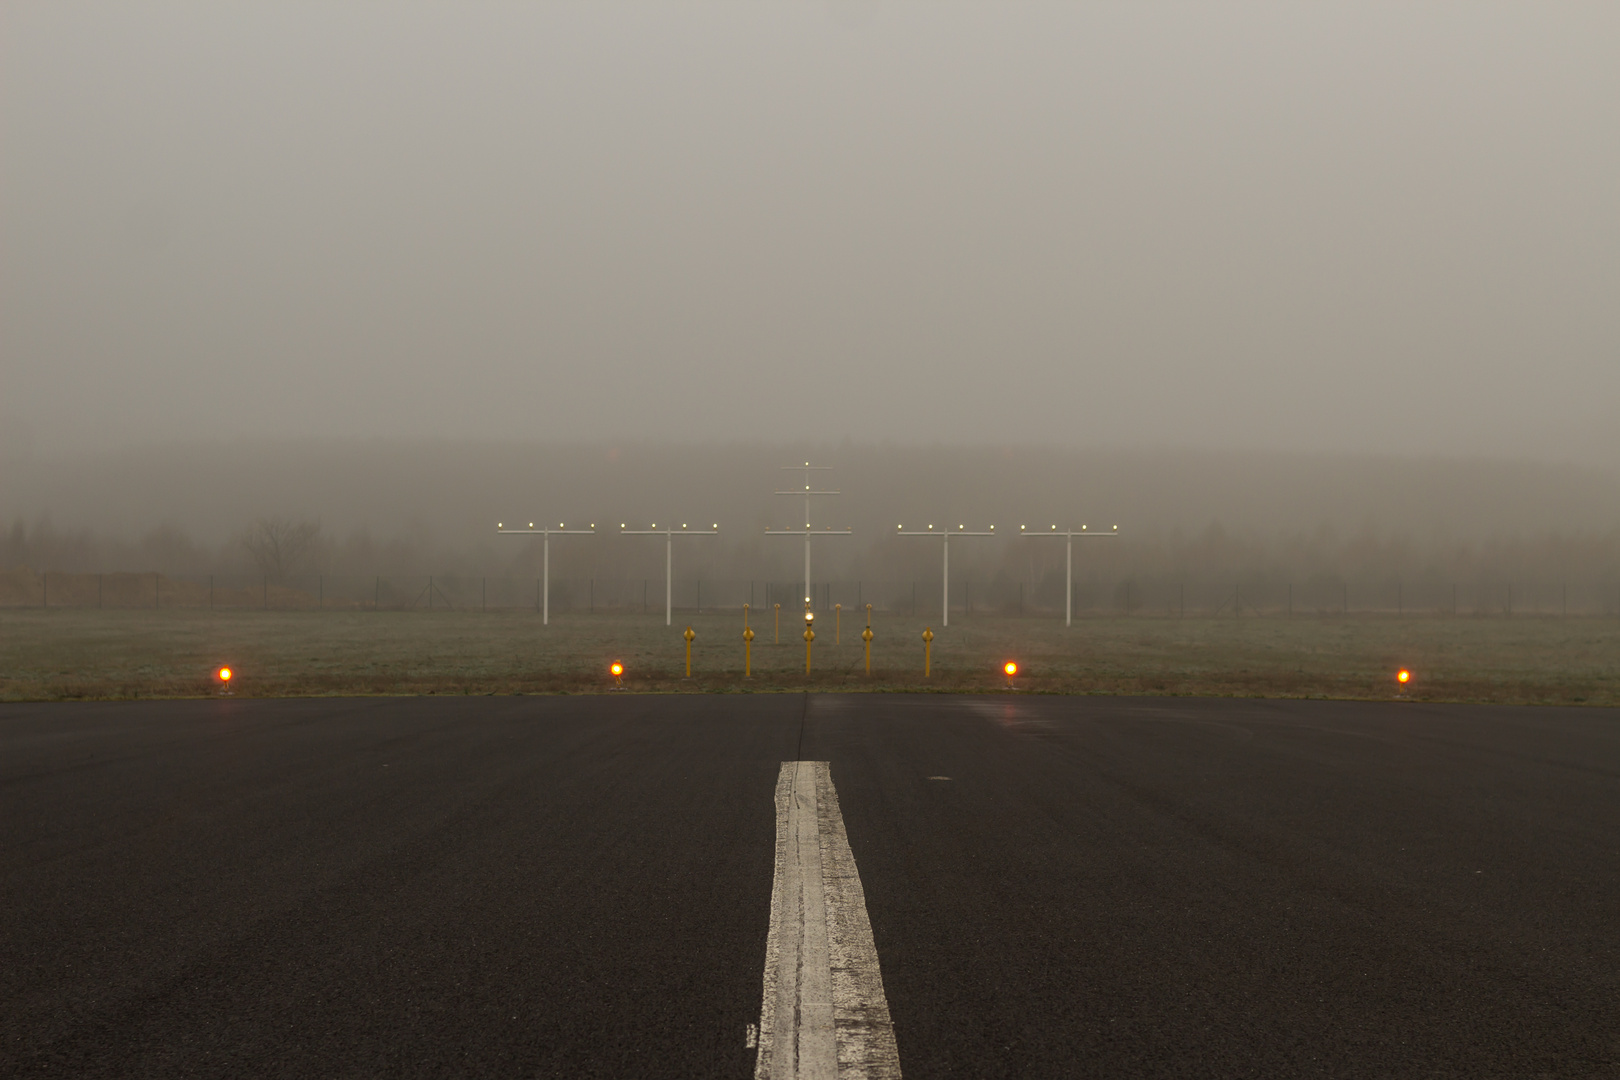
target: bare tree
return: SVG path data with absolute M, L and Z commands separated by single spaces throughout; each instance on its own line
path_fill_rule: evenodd
M 320 522 L 290 520 L 278 517 L 257 519 L 247 530 L 241 541 L 262 574 L 274 583 L 283 583 L 290 576 L 306 570 L 314 559 L 320 532 Z

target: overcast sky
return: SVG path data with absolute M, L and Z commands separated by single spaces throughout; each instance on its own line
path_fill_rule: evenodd
M 47 453 L 175 440 L 275 436 L 962 440 L 1572 457 L 1614 467 L 1620 451 L 1620 4 L 892 4 L 71 4 L 51 1 L 0 7 L 0 446 Z

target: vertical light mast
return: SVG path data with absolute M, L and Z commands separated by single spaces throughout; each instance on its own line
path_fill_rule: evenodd
M 831 466 L 814 466 L 808 461 L 801 466 L 783 466 L 783 470 L 804 471 L 803 490 L 778 490 L 775 495 L 802 495 L 804 499 L 804 513 L 805 525 L 803 529 L 775 530 L 767 528 L 766 535 L 804 535 L 804 575 L 805 607 L 809 611 L 811 582 L 811 535 L 850 535 L 851 529 L 836 530 L 829 527 L 818 533 L 813 533 L 810 501 L 812 496 L 828 496 L 839 495 L 839 491 L 824 491 L 812 490 L 810 472 L 815 471 L 831 471 Z

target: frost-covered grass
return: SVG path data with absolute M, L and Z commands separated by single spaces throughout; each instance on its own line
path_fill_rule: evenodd
M 1399 691 L 1392 674 L 1403 665 L 1415 674 L 1403 697 L 1432 700 L 1620 704 L 1620 619 L 1500 617 L 1091 618 L 1067 629 L 1056 619 L 958 615 L 948 629 L 928 620 L 879 613 L 874 619 L 873 675 L 864 676 L 859 619 L 846 614 L 837 644 L 830 612 L 819 615 L 812 676 L 805 678 L 802 622 L 784 620 L 781 645 L 774 644 L 770 617 L 755 618 L 754 678 L 743 679 L 742 613 L 678 613 L 674 627 L 641 614 L 561 614 L 546 628 L 533 613 L 36 609 L 0 611 L 0 700 L 201 696 L 216 692 L 210 674 L 222 662 L 238 670 L 235 693 L 246 696 L 361 694 L 595 692 L 612 685 L 606 666 L 616 658 L 627 665 L 626 687 L 638 691 L 936 690 L 989 691 L 1006 688 L 1000 664 L 1014 658 L 1024 669 L 1015 682 L 1023 691 L 1282 697 L 1393 698 Z M 683 679 L 684 628 L 694 627 L 693 679 Z M 932 676 L 922 678 L 924 624 L 934 630 Z

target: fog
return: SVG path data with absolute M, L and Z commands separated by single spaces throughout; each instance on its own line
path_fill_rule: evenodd
M 721 521 L 725 541 L 684 555 L 695 572 L 792 573 L 793 544 L 760 533 L 791 520 L 776 466 L 810 456 L 834 465 L 843 495 L 815 523 L 853 526 L 856 537 L 821 543 L 829 572 L 902 574 L 932 563 L 885 535 L 895 522 L 1119 522 L 1129 537 L 1112 560 L 1205 565 L 1452 567 L 1529 559 L 1545 571 L 1613 575 L 1620 461 L 1620 9 L 1612 4 L 646 5 L 152 4 L 12 4 L 0 9 L 0 503 L 9 565 L 197 570 L 240 561 L 242 531 L 266 516 L 319 524 L 329 564 L 510 569 L 533 551 L 490 532 L 496 520 Z M 658 564 L 653 541 L 558 543 L 564 573 Z M 963 567 L 1012 556 L 963 544 Z
M 1204 447 L 1616 460 L 1620 357 L 1620 8 L 1608 3 L 1520 4 L 650 5 L 6 4 L 0 17 L 0 293 L 6 426 L 39 451 L 143 444 L 156 438 L 446 437 L 872 440 Z
M 803 498 L 775 492 L 800 488 L 803 474 L 786 468 L 807 459 L 833 467 L 813 479 L 840 494 L 813 500 L 812 526 L 854 531 L 815 541 L 815 578 L 937 579 L 939 546 L 894 535 L 896 528 L 1036 529 L 1121 526 L 1120 538 L 1082 547 L 1088 573 L 1221 576 L 1244 572 L 1279 580 L 1325 574 L 1387 577 L 1576 579 L 1608 588 L 1620 578 L 1620 475 L 1593 467 L 1500 460 L 1314 455 L 1229 451 L 1068 450 L 1038 446 L 915 446 L 845 442 L 788 447 L 779 444 L 399 442 L 377 440 L 179 444 L 0 465 L 0 477 L 14 516 L 0 551 L 0 567 L 89 571 L 238 572 L 254 568 L 243 538 L 261 518 L 318 526 L 320 539 L 301 571 L 343 573 L 534 575 L 539 571 L 539 542 L 531 537 L 496 535 L 497 522 L 597 527 L 600 536 L 555 539 L 551 569 L 562 577 L 662 578 L 664 545 L 657 537 L 616 535 L 621 525 L 719 525 L 721 536 L 677 543 L 676 576 L 791 581 L 802 575 L 802 542 L 765 530 L 802 528 Z M 1062 564 L 1062 545 L 1006 536 L 953 544 L 952 571 L 982 579 L 998 575 L 1037 577 Z

